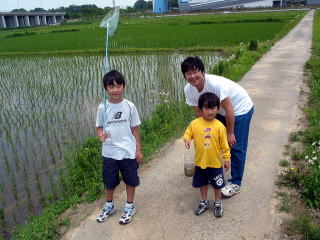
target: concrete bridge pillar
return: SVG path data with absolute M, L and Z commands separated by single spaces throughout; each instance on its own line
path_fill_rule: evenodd
M 26 26 L 30 26 L 29 16 L 27 14 L 25 17 L 24 15 L 25 25 Z
M 13 15 L 13 26 L 15 27 L 19 27 L 19 24 L 17 15 Z
M 43 25 L 47 25 L 46 16 L 42 16 L 42 21 L 43 19 L 42 23 L 43 21 Z
M 0 18 L 0 27 L 2 28 L 6 28 L 6 26 L 5 19 L 3 15 L 1 15 Z
M 54 16 L 53 14 L 52 19 L 53 24 L 56 24 L 57 22 L 55 14 Z
M 35 23 L 36 25 L 40 25 L 40 21 L 39 16 L 35 16 Z

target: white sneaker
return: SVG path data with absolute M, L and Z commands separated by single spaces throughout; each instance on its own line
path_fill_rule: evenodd
M 116 211 L 116 210 L 113 204 L 110 204 L 106 203 L 101 212 L 97 217 L 97 222 L 101 223 L 107 220 L 109 216 L 113 215 Z
M 136 212 L 136 210 L 133 204 L 132 203 L 132 207 L 125 207 L 123 213 L 120 218 L 119 221 L 120 224 L 126 224 L 130 222 L 131 222 L 132 219 Z
M 226 186 L 221 189 L 222 194 L 227 197 L 230 197 L 241 192 L 239 191 L 241 190 L 239 185 L 235 184 L 234 184 L 230 182 Z

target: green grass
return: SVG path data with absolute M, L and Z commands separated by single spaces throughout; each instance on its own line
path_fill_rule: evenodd
M 309 100 L 308 105 L 305 111 L 308 122 L 308 126 L 304 131 L 291 134 L 289 139 L 292 143 L 298 141 L 304 143 L 304 149 L 300 151 L 294 150 L 291 153 L 291 157 L 294 161 L 294 167 L 287 170 L 280 175 L 277 182 L 280 185 L 289 186 L 294 188 L 298 191 L 304 204 L 299 203 L 300 199 L 296 199 L 294 205 L 303 205 L 295 208 L 292 212 L 292 218 L 285 221 L 283 225 L 286 234 L 295 239 L 320 239 L 320 222 L 319 218 L 320 200 L 320 12 L 316 10 L 314 19 L 313 36 L 312 55 L 305 67 L 308 73 L 308 83 L 310 90 Z M 315 209 L 311 212 L 306 206 Z M 294 200 L 290 197 L 290 201 Z M 284 210 L 287 207 L 283 206 Z
M 295 239 L 317 240 L 319 240 L 320 238 L 320 228 L 314 224 L 312 218 L 311 218 L 307 216 L 297 216 L 294 220 L 288 221 L 285 222 L 285 228 L 288 235 L 292 237 L 296 237 Z
M 155 18 L 120 18 L 119 26 L 116 35 L 110 39 L 109 48 L 110 52 L 128 51 L 126 49 L 135 49 L 146 50 L 165 49 L 169 50 L 180 49 L 189 49 L 209 48 L 219 49 L 232 46 L 236 46 L 242 43 L 246 44 L 253 40 L 263 42 L 274 40 L 279 32 L 288 25 L 302 18 L 303 12 L 277 12 L 275 13 L 256 13 L 221 15 L 209 15 L 187 16 Z M 0 37 L 0 54 L 20 54 L 48 52 L 84 52 L 104 54 L 105 44 L 105 29 L 98 27 L 98 21 L 91 22 L 82 24 L 78 21 L 78 25 L 65 25 L 50 27 L 45 27 L 31 28 L 30 31 L 34 32 L 34 35 L 25 35 L 26 29 L 18 30 L 2 31 Z M 20 37 L 8 37 L 14 34 L 22 34 Z
M 283 167 L 289 167 L 290 166 L 290 162 L 287 160 L 286 159 L 282 159 L 279 163 L 280 166 Z

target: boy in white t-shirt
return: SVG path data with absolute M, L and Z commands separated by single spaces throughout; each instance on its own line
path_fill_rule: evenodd
M 125 84 L 125 80 L 122 74 L 115 70 L 113 70 L 104 75 L 103 80 L 104 87 L 108 95 L 108 100 L 98 106 L 96 124 L 96 131 L 99 138 L 102 143 L 102 155 L 103 161 L 102 172 L 106 195 L 106 202 L 101 212 L 97 218 L 97 222 L 103 222 L 116 212 L 113 200 L 114 191 L 116 187 L 120 183 L 119 178 L 119 170 L 126 185 L 127 199 L 123 213 L 119 220 L 119 224 L 126 224 L 130 222 L 136 212 L 135 206 L 133 204 L 135 189 L 140 183 L 138 175 L 138 168 L 143 159 L 142 150 L 140 140 L 139 126 L 141 122 L 135 105 L 131 102 L 123 98 Z

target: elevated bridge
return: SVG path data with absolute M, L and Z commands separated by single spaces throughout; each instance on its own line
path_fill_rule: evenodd
M 61 12 L 0 12 L 0 28 L 17 27 L 23 27 L 27 26 L 28 27 L 33 26 L 48 25 L 60 23 L 64 18 L 65 13 Z

